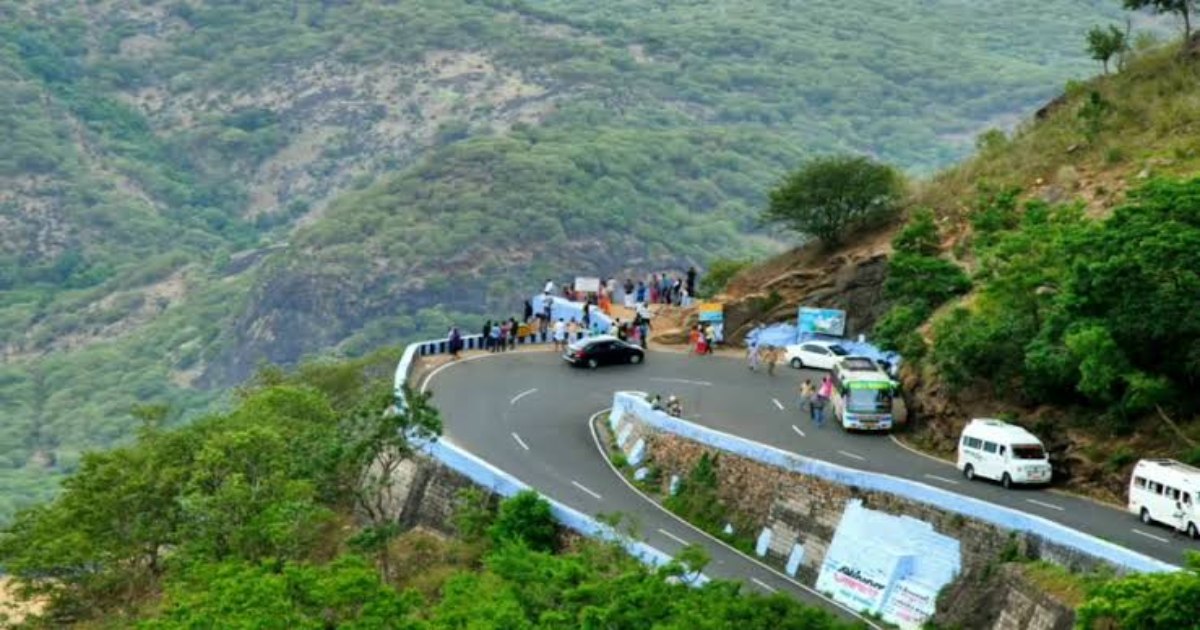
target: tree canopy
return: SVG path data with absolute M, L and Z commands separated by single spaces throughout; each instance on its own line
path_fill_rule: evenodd
M 829 247 L 843 242 L 853 230 L 890 219 L 903 190 L 903 180 L 899 173 L 889 166 L 877 163 L 867 157 L 843 155 L 811 159 L 785 178 L 769 195 L 769 203 L 762 217 L 769 222 L 781 223 L 795 231 L 819 239 Z

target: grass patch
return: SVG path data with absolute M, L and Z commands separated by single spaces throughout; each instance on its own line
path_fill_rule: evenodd
M 1021 564 L 1019 569 L 1027 580 L 1040 591 L 1073 608 L 1080 606 L 1087 598 L 1089 592 L 1109 579 L 1110 576 L 1097 573 L 1074 573 L 1060 566 L 1043 561 L 1036 561 Z

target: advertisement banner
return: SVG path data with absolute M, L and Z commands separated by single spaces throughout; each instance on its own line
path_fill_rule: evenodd
M 723 303 L 701 303 L 698 307 L 698 318 L 700 322 L 708 322 L 710 323 L 723 322 Z
M 921 628 L 934 614 L 936 607 L 936 599 L 937 593 L 921 585 L 905 580 L 897 583 L 894 587 L 890 596 L 881 611 L 881 616 L 886 620 L 890 621 L 903 628 Z
M 845 311 L 834 309 L 823 309 L 807 307 L 799 307 L 798 330 L 800 334 L 821 334 L 841 337 L 845 334 L 846 318 Z
M 579 292 L 598 293 L 600 285 L 600 279 L 593 277 L 576 277 L 574 284 L 574 290 Z
M 831 594 L 831 598 L 856 610 L 874 613 L 880 610 L 887 588 L 888 577 L 866 567 L 853 566 L 827 557 L 823 565 L 816 584 L 816 590 Z

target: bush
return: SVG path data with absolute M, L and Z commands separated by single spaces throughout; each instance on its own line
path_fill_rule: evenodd
M 525 490 L 502 502 L 495 520 L 489 529 L 489 533 L 494 543 L 499 544 L 518 542 L 534 550 L 549 552 L 555 551 L 557 537 L 557 526 L 552 515 L 550 504 L 533 490 Z
M 724 291 L 729 281 L 741 271 L 751 265 L 753 261 L 748 259 L 734 259 L 718 258 L 710 263 L 708 268 L 698 284 L 698 297 L 710 298 Z

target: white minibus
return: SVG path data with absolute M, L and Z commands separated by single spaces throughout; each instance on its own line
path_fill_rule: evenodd
M 1157 522 L 1167 525 L 1194 538 L 1200 537 L 1200 515 L 1196 508 L 1200 484 L 1200 469 L 1174 460 L 1166 459 L 1143 459 L 1136 464 L 1130 481 L 1128 509 L 1146 524 Z
M 958 445 L 956 466 L 968 480 L 980 477 L 999 481 L 1006 489 L 1015 484 L 1047 484 L 1051 482 L 1052 471 L 1045 448 L 1040 440 L 1024 428 L 994 419 L 973 419 L 964 429 Z

